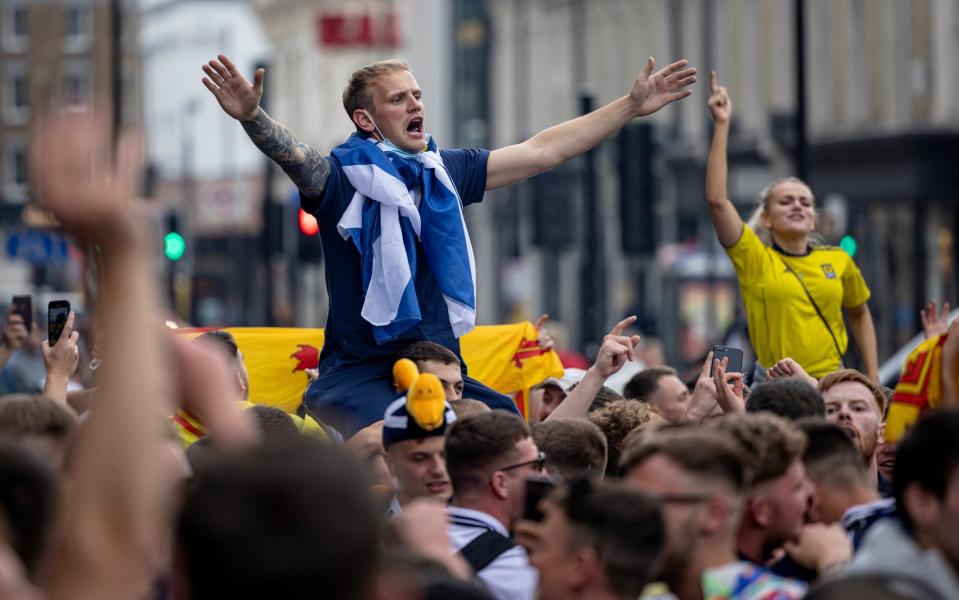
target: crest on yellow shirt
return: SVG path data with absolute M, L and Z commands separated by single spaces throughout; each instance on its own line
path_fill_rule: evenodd
M 830 264 L 822 264 L 821 267 L 827 279 L 835 279 L 837 276 L 834 267 Z

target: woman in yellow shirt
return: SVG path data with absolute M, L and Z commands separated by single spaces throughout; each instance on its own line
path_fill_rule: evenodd
M 750 340 L 762 365 L 770 367 L 783 358 L 792 357 L 810 374 L 819 378 L 839 368 L 849 342 L 842 311 L 849 319 L 850 329 L 859 349 L 865 373 L 874 381 L 879 380 L 875 330 L 867 302 L 870 292 L 852 258 L 841 249 L 816 243 L 814 232 L 817 221 L 814 195 L 805 183 L 794 177 L 776 180 L 762 192 L 759 206 L 747 225 L 727 196 L 727 155 L 731 102 L 726 88 L 719 85 L 714 71 L 710 77 L 711 94 L 709 108 L 715 124 L 706 177 L 706 193 L 710 212 L 718 238 L 735 266 L 747 314 Z

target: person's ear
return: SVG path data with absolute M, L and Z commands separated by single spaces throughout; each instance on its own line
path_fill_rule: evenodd
M 568 562 L 567 567 L 567 582 L 570 587 L 575 590 L 581 590 L 586 588 L 594 581 L 603 576 L 604 571 L 601 559 L 597 554 L 594 548 L 590 546 L 584 546 L 574 551 L 573 560 Z
M 352 117 L 356 126 L 366 133 L 373 134 L 376 128 L 372 119 L 368 111 L 359 107 L 358 109 L 354 110 Z
M 721 496 L 717 494 L 710 497 L 705 503 L 700 520 L 700 529 L 705 535 L 710 536 L 726 528 L 726 523 L 729 517 L 730 507 L 727 501 Z
M 770 516 L 771 508 L 769 502 L 762 496 L 758 496 L 749 499 L 747 506 L 749 513 L 749 518 L 757 525 L 763 528 L 767 527 L 770 522 Z
M 494 494 L 499 499 L 504 500 L 509 497 L 509 492 L 507 482 L 507 475 L 501 471 L 495 471 L 490 477 L 490 484 Z
M 877 454 L 880 447 L 884 442 L 884 434 L 885 430 L 886 422 L 882 420 L 880 420 L 878 429 L 877 434 L 877 450 L 876 448 Z
M 760 217 L 759 221 L 763 228 L 768 229 L 770 228 L 771 224 L 767 208 L 766 209 L 765 205 L 760 213 Z
M 247 385 L 241 373 L 238 369 L 235 374 L 236 384 L 241 394 L 241 396 L 247 392 Z

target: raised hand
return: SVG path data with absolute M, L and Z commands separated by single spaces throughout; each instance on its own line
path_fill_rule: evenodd
M 221 54 L 218 59 L 210 60 L 208 64 L 203 65 L 202 69 L 210 78 L 205 77 L 201 80 L 218 101 L 222 109 L 233 118 L 242 121 L 250 121 L 255 117 L 259 109 L 260 100 L 263 94 L 263 86 L 265 74 L 265 69 L 261 68 L 256 70 L 252 84 L 244 77 L 236 67 L 226 56 Z
M 937 312 L 937 303 L 931 300 L 925 309 L 920 311 L 920 315 L 924 336 L 926 339 L 946 333 L 949 329 L 949 322 L 950 304 L 947 302 L 943 302 L 941 314 Z
M 77 345 L 79 334 L 74 328 L 75 324 L 75 313 L 70 310 L 59 339 L 51 346 L 48 339 L 43 341 L 41 346 L 48 377 L 55 376 L 68 380 L 75 372 L 79 362 L 79 351 Z
M 138 132 L 122 131 L 114 162 L 110 150 L 110 128 L 104 116 L 86 112 L 63 112 L 41 120 L 31 139 L 29 164 L 31 183 L 37 191 L 40 203 L 50 209 L 63 227 L 80 240 L 114 248 L 127 248 L 136 238 L 136 220 L 130 209 L 130 201 L 136 194 L 136 186 L 143 157 L 142 143 Z
M 604 379 L 619 371 L 628 360 L 635 360 L 635 348 L 640 342 L 640 335 L 624 336 L 622 332 L 636 321 L 636 316 L 630 316 L 616 324 L 610 332 L 605 336 L 593 366 Z
M 717 402 L 725 413 L 745 413 L 744 384 L 741 373 L 726 373 L 725 369 L 728 363 L 728 358 L 714 361 L 714 368 L 713 381 L 715 386 Z
M 709 109 L 713 118 L 716 123 L 728 123 L 730 118 L 732 107 L 727 88 L 718 84 L 718 78 L 715 71 L 710 71 L 710 96 L 708 102 Z
M 787 357 L 777 362 L 767 370 L 767 378 L 771 380 L 787 378 L 795 378 L 804 381 L 813 387 L 816 387 L 818 383 L 816 379 L 809 375 L 794 359 Z
M 709 351 L 693 390 L 682 421 L 697 423 L 702 422 L 713 413 L 717 405 L 715 384 L 710 374 L 713 362 L 713 352 Z
M 555 349 L 555 342 L 548 332 L 544 328 L 544 326 L 549 317 L 548 313 L 542 313 L 533 326 L 537 333 L 537 341 L 539 346 L 542 351 L 547 352 Z
M 3 344 L 5 348 L 11 351 L 19 349 L 29 337 L 29 333 L 21 315 L 17 312 L 14 303 L 11 303 L 3 326 Z
M 650 57 L 646 65 L 637 77 L 629 96 L 634 103 L 637 116 L 644 116 L 650 114 L 671 103 L 689 96 L 693 92 L 686 88 L 696 81 L 697 69 L 692 67 L 686 68 L 689 62 L 685 60 L 677 61 L 658 71 L 654 72 L 655 64 L 654 58 Z

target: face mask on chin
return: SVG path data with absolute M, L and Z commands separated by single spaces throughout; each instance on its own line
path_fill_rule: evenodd
M 392 153 L 399 155 L 401 157 L 411 159 L 415 159 L 419 152 L 413 153 L 404 150 L 398 147 L 389 140 L 379 129 L 371 115 L 367 110 L 363 111 L 370 120 L 374 127 L 376 133 L 379 137 L 379 141 L 386 147 L 386 151 Z M 426 143 L 423 148 L 427 147 L 431 137 L 428 133 L 426 136 Z

